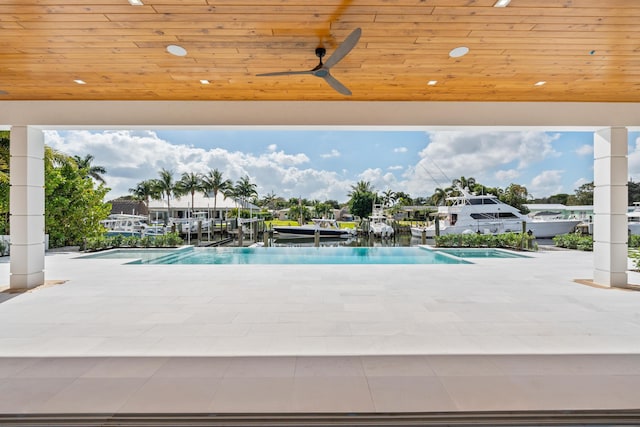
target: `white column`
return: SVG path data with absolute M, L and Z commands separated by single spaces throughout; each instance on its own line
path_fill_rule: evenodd
M 40 130 L 25 126 L 15 126 L 11 128 L 10 139 L 10 238 L 11 242 L 10 263 L 10 288 L 15 289 L 31 288 L 44 284 L 44 252 L 45 248 L 44 215 L 44 135 Z
M 598 284 L 613 287 L 627 287 L 627 242 L 628 236 L 627 219 L 628 191 L 627 187 L 628 179 L 628 133 L 626 127 L 615 127 L 600 130 L 594 133 L 594 244 L 594 282 Z

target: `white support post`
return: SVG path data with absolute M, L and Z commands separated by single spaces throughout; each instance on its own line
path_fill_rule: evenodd
M 44 220 L 44 136 L 41 130 L 25 126 L 13 126 L 10 132 L 10 234 L 10 289 L 28 289 L 44 284 L 45 229 Z
M 594 249 L 594 282 L 601 285 L 612 287 L 627 287 L 627 244 L 628 236 L 627 219 L 628 191 L 627 187 L 628 179 L 628 133 L 626 127 L 615 127 L 600 130 L 594 133 Z

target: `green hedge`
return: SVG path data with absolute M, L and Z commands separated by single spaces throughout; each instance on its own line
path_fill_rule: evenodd
M 118 235 L 110 236 L 102 236 L 94 238 L 87 238 L 83 250 L 88 251 L 95 251 L 116 248 L 149 248 L 176 247 L 183 244 L 183 240 L 178 233 L 168 233 L 164 235 L 154 236 L 147 236 L 143 237 Z
M 584 235 L 576 233 L 570 233 L 568 234 L 558 235 L 553 238 L 554 244 L 559 247 L 588 251 L 593 251 L 593 237 L 589 235 Z M 640 248 L 640 235 L 630 235 L 628 241 L 628 248 Z
M 507 233 L 495 235 L 471 233 L 469 234 L 450 234 L 439 236 L 435 238 L 435 243 L 437 247 L 459 247 L 480 248 L 484 247 L 493 248 L 505 248 L 516 249 L 537 250 L 537 245 L 535 242 L 535 237 L 524 233 Z
M 556 246 L 564 248 L 581 250 L 586 251 L 593 251 L 593 240 L 592 236 L 588 235 L 584 235 L 577 233 L 570 233 L 568 234 L 558 235 L 553 238 L 553 241 Z

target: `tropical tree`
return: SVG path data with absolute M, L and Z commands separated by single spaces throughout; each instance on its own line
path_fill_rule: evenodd
M 202 181 L 203 191 L 209 193 L 213 193 L 214 201 L 214 209 L 213 207 L 214 216 L 216 215 L 217 203 L 217 197 L 218 193 L 225 195 L 225 192 L 230 189 L 233 185 L 232 181 L 228 179 L 224 179 L 222 173 L 217 169 L 213 169 L 206 174 L 202 177 Z
M 147 207 L 148 215 L 150 215 L 149 208 L 151 199 L 160 199 L 162 196 L 160 192 L 156 180 L 143 180 L 134 187 L 129 189 L 129 191 L 135 199 L 143 201 Z
M 246 175 L 239 179 L 236 183 L 234 187 L 235 196 L 241 200 L 244 208 L 246 201 L 252 197 L 257 197 L 257 185 L 251 182 L 250 176 Z
M 167 213 L 167 218 L 170 218 L 171 214 L 170 209 L 170 201 L 171 197 L 178 195 L 180 191 L 176 184 L 174 180 L 173 172 L 162 168 L 159 172 L 159 178 L 154 181 L 157 190 L 161 193 L 163 197 L 166 197 L 168 210 Z
M 384 206 L 392 206 L 397 199 L 397 194 L 390 189 L 388 189 L 382 193 L 382 199 Z
M 94 155 L 88 154 L 83 157 L 77 155 L 73 156 L 73 160 L 74 160 L 77 166 L 82 172 L 86 178 L 92 178 L 99 183 L 106 184 L 106 183 L 102 175 L 107 173 L 107 169 L 102 166 L 97 165 L 93 165 Z
M 45 231 L 49 236 L 49 240 L 52 247 L 81 244 L 84 238 L 95 237 L 101 234 L 103 229 L 100 224 L 100 220 L 105 219 L 111 211 L 111 205 L 103 202 L 104 197 L 110 189 L 101 184 L 95 189 L 93 180 L 86 178 L 86 171 L 78 168 L 75 159 L 54 150 L 49 147 L 45 147 Z
M 298 221 L 299 225 L 306 224 L 307 220 L 311 218 L 311 213 L 303 199 L 290 198 L 289 203 L 289 214 L 288 212 L 289 219 L 294 219 Z
M 0 234 L 9 234 L 9 213 L 10 209 L 9 204 L 10 183 L 9 176 L 10 150 L 10 144 L 9 140 L 10 136 L 10 131 L 0 131 Z
M 517 184 L 513 183 L 509 185 L 499 197 L 500 200 L 518 209 L 523 213 L 528 213 L 528 209 L 524 206 L 528 200 L 528 190 L 524 186 Z
M 273 210 L 278 197 L 275 193 L 275 192 L 271 191 L 271 192 L 266 194 L 262 199 L 260 202 L 261 206 L 265 207 L 270 210 Z
M 351 185 L 351 190 L 347 195 L 350 197 L 352 197 L 354 193 L 374 193 L 374 188 L 370 182 L 366 181 L 360 181 L 355 184 L 356 185 Z
M 312 203 L 314 215 L 317 218 L 321 218 L 326 217 L 326 216 L 331 210 L 331 206 L 325 203 L 318 200 L 314 200 Z
M 439 187 L 434 190 L 434 194 L 431 197 L 431 203 L 435 206 L 439 206 L 445 203 L 447 196 L 448 198 L 448 192 L 444 189 Z
M 456 178 L 452 180 L 452 187 L 454 188 L 459 187 L 463 189 L 471 189 L 476 183 L 476 179 L 472 177 L 466 178 L 463 176 L 459 177 L 461 178 Z
M 55 150 L 45 145 L 44 160 L 45 204 L 45 231 L 49 236 L 50 247 L 81 244 L 84 238 L 98 236 L 104 231 L 99 221 L 106 218 L 110 214 L 111 206 L 103 200 L 109 189 L 101 184 L 97 186 L 93 180 L 86 179 L 86 171 L 79 170 L 78 166 L 74 158 Z M 0 234 L 9 234 L 9 157 L 10 135 L 9 131 L 0 131 Z
M 182 173 L 182 175 L 180 180 L 176 183 L 177 192 L 180 194 L 190 194 L 191 198 L 191 217 L 193 216 L 195 193 L 198 191 L 204 191 L 204 185 L 202 179 L 202 175 L 198 173 L 188 172 Z
M 354 215 L 364 218 L 368 217 L 372 212 L 374 202 L 375 204 L 376 197 L 373 186 L 367 181 L 360 181 L 351 187 L 351 191 L 347 194 L 350 198 L 348 204 L 350 212 Z
M 397 203 L 402 206 L 410 206 L 414 204 L 413 199 L 408 193 L 402 192 L 396 192 L 395 194 Z
M 231 198 L 235 200 L 238 219 L 243 215 L 239 207 L 239 203 L 242 208 L 245 208 L 247 204 L 247 200 L 252 197 L 257 197 L 257 185 L 251 182 L 249 176 L 244 176 L 237 181 L 236 184 L 223 191 L 226 198 Z
M 575 190 L 575 195 L 569 196 L 568 202 L 572 205 L 593 205 L 594 182 L 590 182 L 588 183 L 582 184 L 579 188 Z

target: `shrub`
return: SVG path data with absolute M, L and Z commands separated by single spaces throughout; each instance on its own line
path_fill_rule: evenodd
M 535 237 L 527 234 L 519 233 L 507 233 L 496 235 L 471 233 L 469 234 L 452 234 L 442 235 L 435 238 L 436 247 L 483 247 L 500 248 L 523 249 L 537 250 L 537 244 L 535 244 Z
M 138 247 L 140 242 L 140 238 L 136 236 L 125 236 L 122 242 L 122 245 L 128 247 L 133 248 Z
M 553 241 L 556 246 L 570 249 L 574 249 L 586 251 L 593 251 L 593 240 L 592 236 L 587 235 L 583 235 L 575 233 L 570 233 L 568 234 L 558 235 L 553 238 Z
M 640 235 L 629 235 L 628 246 L 631 248 L 640 248 Z

